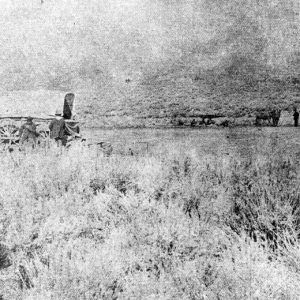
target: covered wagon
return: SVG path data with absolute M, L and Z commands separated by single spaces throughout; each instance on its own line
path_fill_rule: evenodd
M 37 126 L 37 143 L 41 145 L 45 145 L 49 142 L 50 138 L 49 124 L 53 118 L 55 118 L 54 112 L 56 108 L 53 108 L 51 112 L 47 113 L 43 112 L 38 114 L 19 114 L 19 115 L 8 113 L 0 115 L 0 145 L 4 148 L 18 144 L 20 140 L 20 132 L 19 130 L 21 126 L 26 120 L 28 116 L 32 117 L 34 122 Z M 59 109 L 65 121 L 66 127 L 66 133 L 69 141 L 76 139 L 81 138 L 79 126 L 79 122 L 75 120 L 74 112 L 75 96 L 73 93 L 67 93 L 64 98 Z

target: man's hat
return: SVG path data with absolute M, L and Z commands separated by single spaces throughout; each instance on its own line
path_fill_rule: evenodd
M 61 116 L 62 114 L 61 110 L 59 109 L 57 109 L 55 113 L 56 116 Z
M 27 117 L 27 121 L 32 121 L 33 119 L 33 117 L 29 116 Z

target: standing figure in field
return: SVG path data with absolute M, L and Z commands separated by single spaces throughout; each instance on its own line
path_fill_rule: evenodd
M 59 146 L 60 145 L 66 146 L 67 142 L 67 137 L 66 126 L 64 118 L 63 119 L 62 114 L 58 109 L 55 114 L 55 118 L 51 121 L 49 125 L 50 133 L 50 138 L 55 140 Z
M 297 108 L 294 108 L 293 119 L 294 117 L 294 126 L 297 127 L 298 127 L 299 115 L 299 111 L 298 113 Z
M 20 140 L 20 144 L 22 144 L 22 146 L 25 142 L 29 144 L 34 148 L 36 144 L 36 141 L 38 134 L 36 130 L 36 126 L 34 122 L 32 117 L 28 117 L 26 121 L 20 128 L 19 132 Z

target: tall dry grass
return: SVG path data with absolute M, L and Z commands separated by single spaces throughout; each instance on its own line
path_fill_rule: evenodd
M 10 251 L 11 266 L 0 271 L 0 286 L 3 299 L 223 299 L 300 299 L 299 204 L 299 165 L 281 153 L 270 155 L 263 153 L 245 161 L 228 157 L 199 157 L 195 152 L 163 151 L 159 155 L 133 156 L 102 156 L 92 149 L 76 146 L 67 150 L 53 149 L 39 149 L 28 152 L 1 153 L 0 200 L 1 209 L 0 232 L 2 244 Z

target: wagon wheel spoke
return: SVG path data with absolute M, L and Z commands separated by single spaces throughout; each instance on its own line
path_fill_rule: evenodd
M 11 144 L 15 142 L 18 138 L 18 127 L 14 125 L 8 125 L 10 124 L 2 126 L 0 128 L 1 143 L 4 144 Z
M 11 133 L 8 126 L 3 126 L 0 131 L 0 133 L 4 136 L 10 136 L 11 134 Z
M 50 132 L 45 130 L 43 130 L 39 132 L 39 138 L 44 139 L 46 139 L 50 137 Z

